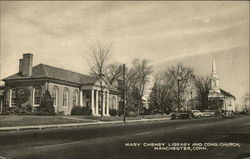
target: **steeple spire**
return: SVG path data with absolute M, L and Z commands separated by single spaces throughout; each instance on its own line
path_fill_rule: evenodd
M 215 59 L 213 59 L 212 68 L 212 77 L 210 78 L 215 79 L 219 79 L 218 75 L 216 71 Z
M 216 70 L 215 59 L 213 59 L 212 68 L 212 72 L 215 73 L 216 73 Z
M 212 66 L 211 82 L 211 89 L 215 91 L 218 91 L 218 93 L 220 89 L 219 86 L 219 79 L 218 75 L 216 71 L 215 59 L 213 59 Z

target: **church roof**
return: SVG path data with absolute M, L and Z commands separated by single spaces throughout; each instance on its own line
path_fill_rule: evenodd
M 229 92 L 224 91 L 226 90 L 220 89 L 218 90 L 220 91 L 211 90 L 209 91 L 208 98 L 219 98 L 230 97 L 234 99 L 235 100 L 236 99 L 234 95 L 233 95 Z
M 93 84 L 98 80 L 92 76 L 82 74 L 67 70 L 51 66 L 43 64 L 40 64 L 33 67 L 32 68 L 32 75 L 28 77 L 24 77 L 19 74 L 21 73 L 17 73 L 8 77 L 4 79 L 3 80 L 3 81 L 14 80 L 22 79 L 39 78 L 50 78 L 55 79 L 62 80 L 79 84 Z
M 221 94 L 223 94 L 225 96 L 234 98 L 234 101 L 236 99 L 234 95 L 233 95 L 229 92 L 224 91 L 226 90 L 220 89 Z

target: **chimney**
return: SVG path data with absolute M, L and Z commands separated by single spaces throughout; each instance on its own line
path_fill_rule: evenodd
M 24 54 L 23 55 L 22 71 L 22 76 L 31 76 L 32 72 L 33 55 L 34 54 L 29 53 L 26 53 Z
M 23 75 L 22 74 L 22 69 L 23 59 L 19 59 L 19 74 Z

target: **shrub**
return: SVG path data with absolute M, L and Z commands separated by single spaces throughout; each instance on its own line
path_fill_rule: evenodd
M 55 112 L 53 104 L 53 100 L 48 90 L 47 90 L 43 96 L 41 102 L 40 106 L 35 109 L 34 112 L 35 115 L 55 115 Z
M 18 111 L 17 114 L 20 115 L 31 115 L 32 113 L 32 106 L 28 104 L 29 105 L 22 105 L 20 106 Z
M 32 113 L 32 106 L 28 104 L 27 103 L 28 99 L 29 100 L 31 93 L 30 95 L 30 90 L 29 88 L 25 86 L 20 86 L 22 87 L 17 87 L 17 95 L 16 106 L 13 107 L 5 106 L 3 109 L 4 114 L 9 114 L 26 115 L 31 115 Z
M 114 109 L 110 109 L 109 112 L 110 116 L 114 116 L 118 115 L 118 110 Z
M 82 107 L 84 113 L 82 114 L 85 115 L 92 115 L 92 110 L 87 108 L 88 107 Z
M 28 101 L 31 95 L 31 91 L 28 87 L 24 86 L 20 86 L 22 87 L 17 87 L 17 95 L 18 93 L 17 98 L 17 105 L 18 107 L 22 107 L 22 105 Z
M 60 111 L 56 114 L 59 116 L 64 116 L 65 115 L 64 111 Z
M 71 115 L 82 115 L 83 114 L 82 107 L 78 106 L 73 106 L 73 108 L 71 110 Z
M 10 115 L 14 114 L 23 115 L 31 115 L 32 113 L 32 106 L 30 105 L 24 105 L 24 106 L 8 107 L 4 107 L 4 111 L 3 109 L 4 114 L 8 114 Z
M 29 103 L 27 106 L 26 104 L 23 108 L 24 110 L 31 113 L 32 111 L 32 107 Z
M 73 107 L 71 110 L 71 115 L 91 115 L 92 114 L 92 110 L 87 108 L 88 107 L 74 106 Z
M 5 107 L 3 110 L 3 112 L 10 115 L 15 114 L 17 114 L 20 110 L 20 108 L 18 107 Z
M 133 111 L 129 111 L 126 116 L 131 117 L 136 117 L 137 115 L 137 113 Z
M 151 110 L 147 109 L 148 108 L 143 107 L 142 112 L 141 111 L 140 115 L 151 115 L 152 114 Z

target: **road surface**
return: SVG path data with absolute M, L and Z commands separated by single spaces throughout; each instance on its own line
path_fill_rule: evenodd
M 38 130 L 32 130 L 5 132 L 0 132 L 0 157 L 33 159 L 46 158 L 52 158 L 73 159 L 77 158 L 90 159 L 134 159 L 171 158 L 190 158 L 219 159 L 223 158 L 227 159 L 232 158 L 245 158 L 250 157 L 250 116 L 236 116 L 233 118 L 213 118 L 185 120 L 172 120 L 152 122 L 142 123 L 132 123 L 107 125 L 91 126 L 71 128 L 65 128 Z

